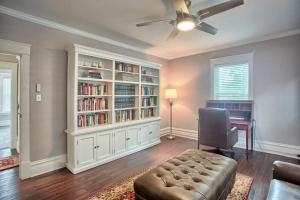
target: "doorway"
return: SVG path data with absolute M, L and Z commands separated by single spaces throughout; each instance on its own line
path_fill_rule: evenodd
M 12 55 L 0 54 L 0 170 L 3 170 L 18 166 L 19 164 L 19 149 L 18 116 L 18 101 L 19 97 L 18 92 L 18 75 L 19 57 Z

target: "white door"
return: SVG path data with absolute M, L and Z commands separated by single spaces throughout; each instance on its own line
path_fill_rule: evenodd
M 112 145 L 111 137 L 112 133 L 110 132 L 106 132 L 97 135 L 97 160 L 102 160 L 110 156 L 111 154 L 111 143 Z
M 124 130 L 118 130 L 120 131 L 116 131 L 114 135 L 115 135 L 114 140 L 114 142 L 115 154 L 119 154 L 125 152 L 126 150 L 126 131 Z
M 126 133 L 126 140 L 127 146 L 127 150 L 131 150 L 136 148 L 138 145 L 138 138 L 139 128 L 131 128 L 133 129 L 128 129 Z
M 160 140 L 160 124 L 158 123 L 154 123 L 152 124 L 151 125 L 151 135 L 150 133 L 151 137 L 150 135 L 151 139 L 151 142 L 155 142 L 159 140 Z
M 96 142 L 96 138 L 95 134 L 89 134 L 91 135 L 87 135 L 78 137 L 77 142 L 77 156 L 78 154 L 77 163 L 80 167 L 81 166 L 90 164 L 96 161 L 96 149 L 97 147 Z
M 18 88 L 18 62 L 5 62 L 0 60 L 0 149 L 4 148 L 17 149 L 18 151 L 18 135 L 17 131 L 18 127 L 17 125 L 18 119 Z
M 150 125 L 145 125 L 141 127 L 140 138 L 140 145 L 146 145 L 150 143 Z

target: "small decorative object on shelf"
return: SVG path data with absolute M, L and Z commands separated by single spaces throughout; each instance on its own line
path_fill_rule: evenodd
M 88 77 L 92 78 L 101 79 L 102 79 L 101 72 L 97 70 L 88 70 Z

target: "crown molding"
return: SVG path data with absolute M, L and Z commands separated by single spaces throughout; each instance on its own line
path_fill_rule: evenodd
M 158 57 L 163 59 L 170 60 L 176 59 L 184 57 L 216 51 L 229 48 L 241 46 L 254 43 L 261 42 L 269 40 L 281 38 L 295 35 L 300 34 L 300 29 L 297 29 L 279 33 L 276 33 L 243 41 L 234 43 L 231 43 L 226 45 L 222 45 L 211 48 L 206 49 L 197 51 L 197 50 L 184 53 L 180 54 L 180 56 L 159 56 L 150 53 L 146 53 L 146 50 L 129 44 L 117 41 L 95 34 L 68 26 L 52 21 L 39 17 L 35 16 L 16 10 L 0 5 L 0 13 L 4 14 L 20 19 L 41 25 L 51 28 L 66 32 L 87 38 L 124 48 Z
M 77 35 L 87 38 L 95 40 L 116 46 L 128 49 L 139 52 L 145 53 L 145 50 L 141 48 L 125 43 L 113 40 L 102 36 L 85 31 L 84 31 L 68 26 L 52 21 L 39 17 L 35 16 L 16 10 L 3 6 L 0 5 L 0 13 L 8 15 L 17 18 L 37 24 L 51 28 L 66 32 Z
M 165 59 L 171 60 L 186 57 L 195 55 L 200 54 L 216 51 L 230 48 L 235 47 L 261 42 L 270 40 L 282 38 L 300 34 L 300 29 L 294 29 L 296 30 L 292 30 L 284 32 L 279 33 L 275 33 L 268 35 L 260 37 L 258 37 L 254 39 L 247 40 L 230 44 L 217 46 L 215 47 L 202 50 L 190 52 L 188 52 L 185 54 L 183 54 L 179 57 L 170 57 Z

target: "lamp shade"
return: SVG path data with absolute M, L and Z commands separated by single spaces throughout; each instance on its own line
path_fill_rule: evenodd
M 170 99 L 176 99 L 177 97 L 177 90 L 175 89 L 166 89 L 165 92 L 165 98 Z

